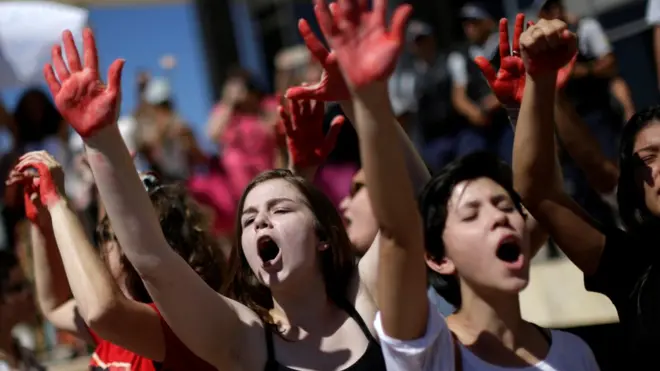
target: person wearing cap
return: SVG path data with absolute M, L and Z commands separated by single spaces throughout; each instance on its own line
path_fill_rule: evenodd
M 468 153 L 473 149 L 481 149 L 479 143 L 483 142 L 480 134 L 473 128 L 463 123 L 459 112 L 454 109 L 451 100 L 452 81 L 447 65 L 447 55 L 438 51 L 431 26 L 418 20 L 414 20 L 409 23 L 406 35 L 410 59 L 403 59 L 398 70 L 389 81 L 390 96 L 395 114 L 399 120 L 404 122 L 406 128 L 420 149 L 420 153 L 431 169 L 438 170 L 455 157 Z
M 499 39 L 495 18 L 486 6 L 481 3 L 468 3 L 460 9 L 460 15 L 467 43 L 458 47 L 449 55 L 447 63 L 452 77 L 452 103 L 456 110 L 460 112 L 468 124 L 479 129 L 480 137 L 478 144 L 483 148 L 474 148 L 491 150 L 507 162 L 511 164 L 513 133 L 508 122 L 505 112 L 501 107 L 474 61 L 476 57 L 481 56 L 490 60 L 497 67 L 499 63 L 498 53 Z

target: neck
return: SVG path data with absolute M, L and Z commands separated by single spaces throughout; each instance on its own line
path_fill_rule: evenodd
M 319 272 L 318 276 L 297 282 L 307 282 L 304 286 L 299 284 L 294 287 L 287 287 L 271 288 L 273 296 L 274 308 L 271 312 L 275 320 L 283 326 L 285 330 L 297 328 L 308 332 L 312 329 L 319 327 L 328 322 L 328 319 L 334 311 L 335 307 L 331 302 L 327 295 L 323 279 Z
M 485 333 L 489 334 L 500 341 L 507 348 L 512 349 L 516 349 L 518 340 L 521 336 L 526 324 L 521 315 L 518 294 L 506 297 L 502 297 L 500 293 L 496 299 L 492 297 L 488 298 L 484 298 L 477 295 L 473 292 L 465 293 L 462 292 L 462 303 L 461 308 L 454 317 L 471 333 L 475 340 Z

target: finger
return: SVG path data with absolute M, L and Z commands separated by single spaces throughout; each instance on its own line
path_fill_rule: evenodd
M 520 55 L 520 38 L 524 30 L 525 22 L 525 15 L 521 13 L 516 16 L 516 19 L 514 27 L 513 50 L 512 50 L 514 55 Z
M 63 34 L 63 42 L 69 69 L 72 72 L 78 72 L 82 70 L 81 62 L 79 56 L 78 51 L 72 34 L 69 30 L 65 30 Z
M 286 90 L 285 95 L 286 99 L 297 100 L 312 99 L 316 99 L 316 89 L 318 84 L 310 86 L 305 86 L 293 87 Z
M 344 29 L 348 29 L 349 25 L 344 19 L 344 15 L 337 2 L 333 2 L 328 5 L 328 8 L 330 12 L 331 18 L 332 16 L 334 26 L 339 30 Z
M 301 112 L 300 101 L 296 100 L 291 100 L 289 106 L 289 112 L 294 130 L 299 129 L 297 128 L 299 121 L 300 116 L 301 118 Z
M 481 70 L 485 78 L 488 82 L 491 87 L 492 88 L 496 79 L 496 72 L 491 64 L 486 58 L 482 56 L 478 56 L 474 61 Z
M 314 58 L 322 64 L 326 61 L 329 53 L 328 51 L 314 33 L 306 20 L 302 19 L 298 22 L 298 28 L 301 35 L 305 44 L 310 52 Z
M 53 65 L 57 74 L 57 76 L 62 83 L 67 80 L 70 76 L 70 74 L 62 56 L 62 51 L 60 45 L 55 45 L 52 49 L 51 54 Z
M 530 21 L 527 22 L 527 27 L 529 28 L 535 25 L 535 22 L 530 20 Z
M 357 3 L 353 0 L 338 0 L 339 7 L 342 21 L 339 25 L 341 30 L 343 28 L 345 29 L 352 26 L 356 25 L 359 21 L 360 14 L 358 10 Z
M 378 23 L 379 24 L 384 26 L 386 24 L 387 8 L 387 0 L 373 0 L 373 10 L 374 16 Z
M 294 128 L 291 121 L 290 116 L 282 106 L 278 106 L 278 112 L 283 125 L 285 129 L 285 132 L 288 137 L 291 137 L 294 133 Z
M 342 127 L 345 122 L 344 116 L 339 115 L 332 120 L 329 130 L 325 138 L 322 148 L 322 157 L 327 157 L 332 151 L 335 147 L 336 143 Z
M 500 60 L 510 55 L 510 49 L 508 31 L 508 20 L 505 18 L 501 18 L 499 25 L 499 44 Z
M 83 46 L 84 64 L 85 68 L 88 68 L 95 72 L 98 78 L 99 73 L 99 69 L 98 54 L 96 45 L 95 38 L 91 29 L 87 27 L 83 31 Z
M 301 117 L 307 120 L 309 119 L 312 113 L 311 102 L 310 100 L 302 100 L 300 101 L 296 101 L 300 106 Z M 298 124 L 298 122 L 295 123 Z
M 314 9 L 316 17 L 320 27 L 323 34 L 326 38 L 330 36 L 335 35 L 338 31 L 329 12 L 326 1 L 324 0 L 315 0 L 315 4 Z
M 44 76 L 47 84 L 52 96 L 55 97 L 60 90 L 61 86 L 54 72 L 51 64 L 46 64 L 43 69 Z
M 309 101 L 314 103 L 311 106 L 311 114 L 315 123 L 316 123 L 318 119 L 321 123 L 323 120 L 323 118 L 325 114 L 325 106 L 324 102 L 320 101 Z
M 413 8 L 408 4 L 404 4 L 396 8 L 392 18 L 392 22 L 391 33 L 396 36 L 396 40 L 402 45 L 405 39 L 406 30 L 407 24 L 409 19 L 412 14 Z
M 118 59 L 113 62 L 109 68 L 108 77 L 108 90 L 112 92 L 121 92 L 121 82 L 122 72 L 125 62 L 123 59 Z

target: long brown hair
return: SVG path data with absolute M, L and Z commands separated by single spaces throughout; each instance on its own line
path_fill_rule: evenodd
M 347 300 L 348 288 L 356 269 L 356 262 L 354 252 L 344 227 L 341 217 L 328 197 L 304 178 L 297 176 L 287 170 L 278 169 L 264 172 L 259 175 L 245 188 L 238 205 L 237 220 L 241 220 L 245 200 L 250 191 L 258 185 L 271 180 L 281 179 L 292 185 L 299 191 L 315 218 L 315 230 L 319 239 L 328 244 L 329 248 L 319 252 L 326 293 L 332 302 L 340 306 Z M 243 232 L 242 223 L 236 222 L 235 240 L 229 262 L 231 273 L 230 291 L 233 297 L 257 313 L 265 324 L 275 326 L 269 311 L 274 305 L 270 289 L 261 283 L 250 267 L 245 257 L 241 243 L 241 237 Z
M 200 207 L 188 194 L 183 186 L 174 184 L 162 185 L 158 179 L 152 177 L 143 179 L 153 205 L 156 210 L 164 236 L 168 243 L 211 288 L 220 293 L 225 293 L 223 284 L 227 282 L 225 278 L 228 271 L 225 257 L 220 248 L 219 240 L 210 233 L 210 224 Z M 137 272 L 118 245 L 120 252 L 120 260 L 122 267 L 126 286 L 132 298 L 137 301 L 150 304 L 152 300 Z M 111 228 L 110 221 L 107 214 L 97 226 L 96 235 L 97 243 L 101 244 L 117 240 Z M 105 259 L 104 254 L 100 255 Z

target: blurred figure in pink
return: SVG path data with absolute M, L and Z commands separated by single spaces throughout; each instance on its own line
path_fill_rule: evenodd
M 220 147 L 220 158 L 209 162 L 209 172 L 204 174 L 195 174 L 188 181 L 189 190 L 198 201 L 212 208 L 215 215 L 214 225 L 217 233 L 225 236 L 233 229 L 237 202 L 244 188 L 257 174 L 274 167 L 276 148 L 275 129 L 277 100 L 262 93 L 247 71 L 235 70 L 229 76 L 225 84 L 220 102 L 214 107 L 207 125 L 207 133 Z

